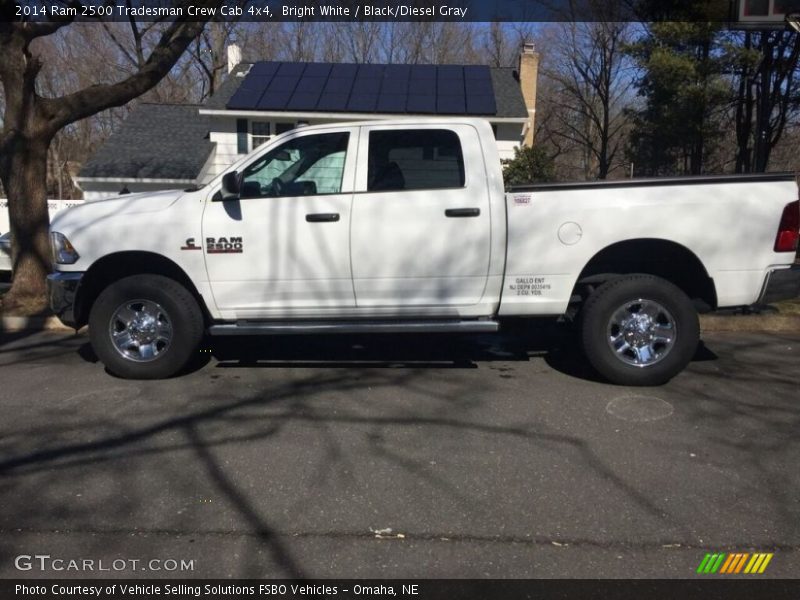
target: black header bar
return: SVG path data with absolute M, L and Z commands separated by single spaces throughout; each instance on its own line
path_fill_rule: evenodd
M 668 2 L 656 0 L 332 0 L 224 0 L 210 3 L 198 0 L 0 0 L 0 21 L 6 22 L 20 20 L 47 21 L 66 19 L 80 21 L 126 21 L 135 20 L 145 22 L 180 19 L 189 21 L 200 20 L 268 22 L 272 21 L 353 22 L 365 21 L 510 22 L 607 21 L 611 22 L 663 20 L 692 21 L 711 21 L 730 24 L 737 20 L 739 0 L 675 0 Z

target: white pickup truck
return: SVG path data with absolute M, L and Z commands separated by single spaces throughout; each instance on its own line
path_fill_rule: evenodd
M 360 332 L 493 332 L 521 317 L 576 317 L 587 360 L 609 381 L 630 385 L 655 385 L 668 381 L 691 361 L 699 340 L 698 312 L 772 301 L 798 295 L 800 273 L 795 266 L 800 214 L 794 176 L 723 177 L 538 185 L 505 193 L 501 165 L 490 124 L 478 119 L 447 118 L 326 125 L 295 129 L 260 147 L 202 189 L 125 196 L 68 209 L 53 219 L 51 234 L 56 272 L 49 277 L 52 308 L 63 322 L 76 328 L 88 323 L 94 351 L 112 373 L 129 378 L 163 378 L 179 372 L 198 350 L 203 335 L 235 335 Z

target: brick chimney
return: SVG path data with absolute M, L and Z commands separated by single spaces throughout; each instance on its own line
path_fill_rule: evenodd
M 535 46 L 533 42 L 524 42 L 521 51 L 518 70 L 521 89 L 526 107 L 528 111 L 528 122 L 525 126 L 523 144 L 524 146 L 531 147 L 533 143 L 534 132 L 539 61 L 539 53 L 535 51 Z

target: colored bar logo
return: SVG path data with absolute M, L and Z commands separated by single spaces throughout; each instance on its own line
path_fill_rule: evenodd
M 773 553 L 707 553 L 696 570 L 697 574 L 762 574 L 766 569 L 773 556 Z

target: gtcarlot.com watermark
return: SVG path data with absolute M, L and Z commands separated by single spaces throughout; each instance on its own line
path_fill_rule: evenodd
M 162 558 L 140 559 L 117 558 L 113 560 L 85 558 L 65 558 L 42 554 L 34 555 L 18 555 L 14 561 L 15 568 L 20 571 L 47 572 L 137 572 L 147 571 L 156 572 L 181 572 L 194 571 L 195 565 L 194 560 Z

